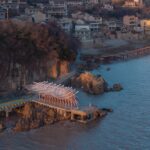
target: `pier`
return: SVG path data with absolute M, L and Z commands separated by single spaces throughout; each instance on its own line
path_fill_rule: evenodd
M 57 112 L 65 117 L 67 117 L 67 116 L 71 118 L 71 120 L 80 122 L 85 123 L 97 118 L 94 117 L 94 113 L 100 110 L 95 106 L 86 107 L 82 108 L 79 108 L 79 104 L 78 99 L 76 95 L 79 92 L 77 91 L 71 87 L 66 87 L 63 85 L 53 83 L 45 82 L 34 82 L 33 84 L 29 85 L 26 86 L 26 89 L 35 95 L 29 99 L 23 99 L 12 101 L 5 103 L 1 103 L 0 106 L 0 111 L 2 111 L 6 112 L 6 117 L 8 117 L 10 111 L 11 113 L 12 109 L 18 108 L 25 105 L 25 103 L 34 103 L 48 107 L 57 111 Z

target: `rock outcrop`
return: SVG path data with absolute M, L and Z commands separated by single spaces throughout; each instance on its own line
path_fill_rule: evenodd
M 50 66 L 48 67 L 50 68 L 48 72 L 48 77 L 50 78 L 57 79 L 55 78 L 60 77 L 66 75 L 68 72 L 69 74 L 70 68 L 70 62 L 65 60 L 60 61 L 62 60 L 57 60 Z
M 67 74 L 68 72 L 69 74 L 70 68 L 69 67 L 70 65 L 68 61 L 60 61 L 59 70 L 59 75 L 60 77 Z
M 51 124 L 55 122 L 60 120 L 64 120 L 65 118 L 59 114 L 54 110 L 37 104 L 33 103 L 26 103 L 21 113 L 21 117 L 20 118 L 16 123 L 14 128 L 12 129 L 15 131 L 26 131 L 32 129 L 38 128 L 43 126 L 46 125 Z
M 117 84 L 114 84 L 112 89 L 114 90 L 112 91 L 121 91 L 123 88 L 121 84 L 120 83 L 116 83 Z
M 103 109 L 97 109 L 99 110 L 95 111 L 93 115 L 94 119 L 101 118 L 107 115 L 107 112 L 102 110 Z
M 71 82 L 72 86 L 75 86 L 77 88 L 84 88 L 82 89 L 88 93 L 93 94 L 100 94 L 104 93 L 107 88 L 107 84 L 105 80 L 104 81 L 103 77 L 99 76 L 96 76 L 88 72 L 84 72 L 86 73 L 82 73 L 78 76 L 73 78 Z

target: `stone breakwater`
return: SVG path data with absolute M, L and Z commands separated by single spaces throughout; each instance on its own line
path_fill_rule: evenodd
M 87 62 L 102 63 L 109 63 L 115 61 L 121 61 L 130 59 L 135 58 L 141 57 L 143 56 L 150 55 L 150 46 L 145 47 L 141 48 L 140 48 L 128 51 L 127 49 L 126 51 L 122 53 L 108 54 L 102 55 L 98 55 L 94 56 L 96 55 L 91 56 L 87 55 L 83 55 L 82 54 L 81 59 Z

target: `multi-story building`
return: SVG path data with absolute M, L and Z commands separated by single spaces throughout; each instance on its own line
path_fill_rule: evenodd
M 139 22 L 139 18 L 137 16 L 131 15 L 132 16 L 127 15 L 123 17 L 123 25 L 129 27 L 133 27 L 138 26 Z
M 68 11 L 67 6 L 65 3 L 56 3 L 58 4 L 54 3 L 49 4 L 51 5 L 46 6 L 46 9 L 45 9 L 48 16 L 51 17 L 49 16 L 58 18 L 65 17 L 68 15 Z
M 83 24 L 81 25 L 76 25 L 75 28 L 75 36 L 81 40 L 83 42 L 91 39 L 91 33 L 90 26 L 88 25 Z
M 37 23 L 44 22 L 48 19 L 47 18 L 46 14 L 39 10 L 36 10 L 32 15 L 32 17 L 33 21 Z
M 7 14 L 6 9 L 2 8 L 1 8 L 0 9 L 0 20 L 2 20 L 6 18 L 6 12 Z
M 143 0 L 126 0 L 124 6 L 123 4 L 124 7 L 135 8 L 143 8 L 144 6 Z
M 81 0 L 67 0 L 65 1 L 67 5 L 67 6 L 71 6 L 74 7 L 83 5 L 83 1 Z
M 100 30 L 101 24 L 99 22 L 93 21 L 94 22 L 89 22 L 89 24 L 91 32 L 91 33 L 95 34 L 93 33 L 98 33 Z
M 63 18 L 59 20 L 58 23 L 63 30 L 68 33 L 71 33 L 71 31 L 73 28 L 73 23 L 72 19 L 67 18 Z
M 144 30 L 145 34 L 150 34 L 150 19 L 143 19 L 140 21 L 140 25 L 143 30 Z

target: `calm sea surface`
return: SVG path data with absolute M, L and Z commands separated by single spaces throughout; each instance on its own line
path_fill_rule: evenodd
M 94 71 L 95 74 L 102 74 L 111 86 L 114 83 L 119 82 L 124 86 L 124 90 L 120 92 L 112 92 L 99 96 L 91 96 L 81 92 L 78 95 L 81 105 L 87 105 L 90 103 L 98 105 L 100 107 L 104 107 L 113 108 L 114 112 L 109 114 L 104 118 L 102 120 L 98 120 L 87 125 L 65 122 L 67 123 L 60 123 L 27 132 L 17 133 L 15 134 L 8 130 L 0 134 L 0 150 L 150 150 L 150 56 L 119 63 L 103 66 L 97 70 Z M 111 71 L 106 71 L 107 66 L 111 67 Z

